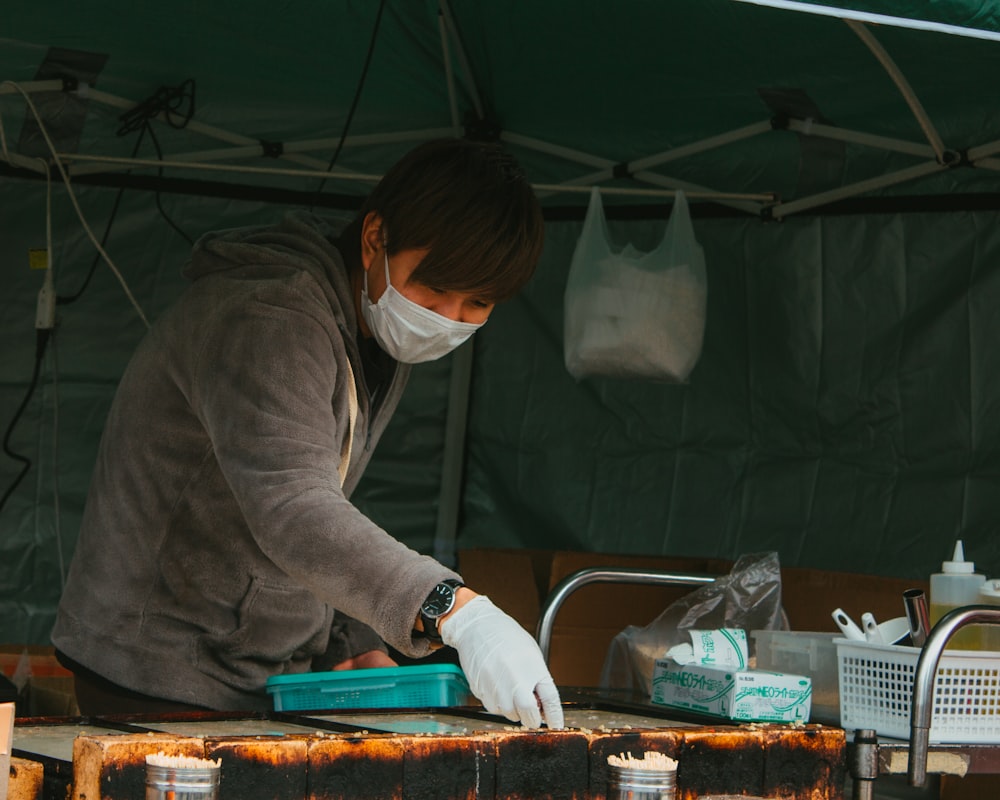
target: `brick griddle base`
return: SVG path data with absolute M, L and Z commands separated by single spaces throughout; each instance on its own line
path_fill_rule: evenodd
M 605 729 L 570 728 L 558 731 L 526 731 L 512 725 L 479 731 L 472 715 L 467 733 L 389 733 L 372 730 L 329 730 L 340 726 L 284 713 L 262 717 L 299 724 L 305 732 L 211 736 L 212 720 L 204 720 L 206 736 L 197 733 L 200 714 L 162 718 L 187 723 L 184 735 L 143 728 L 143 718 L 52 721 L 43 722 L 80 730 L 72 738 L 72 764 L 24 751 L 32 746 L 27 727 L 20 741 L 15 727 L 15 756 L 42 762 L 46 773 L 41 793 L 20 795 L 17 800 L 129 800 L 144 797 L 145 757 L 149 754 L 187 755 L 222 760 L 219 800 L 601 800 L 606 796 L 608 755 L 626 753 L 662 752 L 678 760 L 677 800 L 697 800 L 706 795 L 743 795 L 790 800 L 842 800 L 846 769 L 845 731 L 819 725 L 741 724 Z M 250 730 L 260 730 L 262 716 L 256 715 Z M 408 711 L 390 712 L 405 721 Z M 42 721 L 28 720 L 38 731 Z

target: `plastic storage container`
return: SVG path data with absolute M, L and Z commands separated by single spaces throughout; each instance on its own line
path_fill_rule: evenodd
M 811 721 L 837 724 L 840 718 L 837 652 L 834 642 L 840 633 L 761 630 L 751 632 L 750 636 L 755 641 L 757 669 L 775 671 L 807 676 L 811 679 L 812 689 Z
M 979 604 L 1000 607 L 1000 580 L 994 579 L 989 579 L 980 587 Z M 982 645 L 984 650 L 993 651 L 995 656 L 1000 660 L 1000 625 L 982 625 Z
M 914 675 L 921 650 L 914 647 L 883 645 L 836 638 L 839 679 L 841 727 L 848 730 L 873 729 L 880 735 L 904 739 L 909 738 Z M 946 651 L 941 657 L 935 677 L 932 695 L 932 717 L 929 739 L 930 743 L 1000 743 L 1000 660 L 995 653 L 980 651 Z
M 367 708 L 412 708 L 457 706 L 468 704 L 472 697 L 465 675 L 459 667 L 449 664 L 420 665 L 298 674 L 273 677 L 267 680 L 266 691 L 273 696 L 274 707 L 276 711 L 315 709 Z
M 974 572 L 974 562 L 965 560 L 962 540 L 957 540 L 952 559 L 942 563 L 942 572 L 930 575 L 929 621 L 933 627 L 944 615 L 955 608 L 977 604 L 980 600 L 979 591 L 986 579 L 985 575 Z M 950 638 L 947 648 L 961 650 L 982 648 L 982 626 L 971 625 L 963 628 Z

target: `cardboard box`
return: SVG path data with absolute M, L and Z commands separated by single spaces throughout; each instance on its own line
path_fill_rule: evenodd
M 496 604 L 520 622 L 529 633 L 536 636 L 539 616 L 552 590 L 568 575 L 590 567 L 621 567 L 678 571 L 719 576 L 728 575 L 733 562 L 722 559 L 609 554 L 588 552 L 492 548 L 479 548 L 459 551 L 459 572 L 472 588 L 491 597 Z M 549 661 L 550 670 L 559 686 L 598 687 L 609 646 L 615 636 L 629 626 L 646 627 L 674 602 L 696 588 L 691 586 L 659 586 L 618 583 L 590 584 L 569 595 L 553 621 Z M 795 567 L 782 567 L 782 600 L 792 631 L 838 632 L 829 614 L 839 606 L 855 619 L 870 610 L 878 620 L 897 617 L 903 614 L 902 593 L 907 587 L 929 589 L 928 582 Z
M 783 673 L 754 670 L 737 671 L 716 669 L 693 664 L 680 665 L 671 659 L 658 659 L 654 665 L 652 702 L 672 707 L 697 711 L 725 718 L 744 721 L 781 722 L 808 721 L 811 702 L 811 683 L 808 677 Z
M 0 649 L 0 671 L 20 689 L 17 699 L 17 716 L 74 716 L 79 714 L 72 673 L 61 665 L 55 657 L 54 648 L 50 646 L 18 644 L 1 644 Z

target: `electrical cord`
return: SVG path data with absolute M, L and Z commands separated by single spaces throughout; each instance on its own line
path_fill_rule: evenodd
M 163 162 L 163 153 L 151 122 L 155 119 L 161 119 L 172 128 L 179 130 L 188 126 L 195 112 L 196 85 L 194 79 L 187 79 L 178 86 L 174 87 L 161 86 L 154 94 L 119 116 L 120 126 L 117 132 L 117 136 L 123 136 L 136 131 L 140 132 L 139 142 L 146 133 L 152 142 L 159 161 Z M 176 224 L 163 207 L 161 191 L 157 190 L 155 194 L 157 209 L 169 226 L 192 246 L 195 241 Z M 161 180 L 165 174 L 161 165 L 156 173 Z
M 158 189 L 155 193 L 155 198 L 157 209 L 162 217 L 174 231 L 180 235 L 188 244 L 193 246 L 194 242 L 193 238 L 180 228 L 167 213 L 162 204 L 162 197 L 161 193 Z M 163 161 L 163 154 L 156 136 L 148 119 L 142 129 L 148 133 L 156 151 L 158 160 Z M 157 169 L 158 178 L 162 180 L 164 176 L 164 170 L 162 166 Z
M 119 116 L 121 124 L 117 132 L 118 137 L 147 127 L 150 120 L 162 116 L 164 121 L 171 127 L 178 129 L 184 129 L 193 118 L 195 106 L 195 79 L 187 79 L 176 87 L 161 87 L 148 98 Z
M 27 406 L 37 386 L 42 363 L 47 345 L 52 332 L 50 329 L 41 329 L 36 332 L 36 347 L 33 372 L 23 399 L 14 414 L 6 430 L 3 441 L 3 451 L 9 458 L 22 464 L 21 470 L 5 491 L 0 501 L 0 511 L 31 468 L 30 459 L 12 450 L 10 446 L 10 440 L 17 423 Z
M 51 155 L 53 164 L 57 168 L 65 186 L 70 201 L 85 232 L 119 282 L 131 304 L 144 324 L 148 328 L 149 322 L 124 278 L 93 232 L 82 211 L 73 189 L 72 184 L 38 111 L 27 92 L 14 81 L 3 81 L 0 85 L 9 85 L 22 95 L 37 123 Z M 11 164 L 22 164 L 30 159 L 9 152 L 3 127 L 2 116 L 0 116 L 0 155 Z
M 3 441 L 3 451 L 12 459 L 22 464 L 22 468 L 0 499 L 0 511 L 32 466 L 30 459 L 12 450 L 10 446 L 10 440 L 14 430 L 36 389 L 46 348 L 55 326 L 55 296 L 53 275 L 52 246 L 52 188 L 51 171 L 46 161 L 37 159 L 46 176 L 45 232 L 46 242 L 46 272 L 42 287 L 39 292 L 36 310 L 36 348 L 33 372 L 27 389 L 20 405 L 13 415 L 5 433 Z
M 32 463 L 29 458 L 12 450 L 10 441 L 15 429 L 37 388 L 46 349 L 51 339 L 54 359 L 56 350 L 54 341 L 55 305 L 72 303 L 80 297 L 89 284 L 102 255 L 118 278 L 140 316 L 148 327 L 148 322 L 117 269 L 104 249 L 117 213 L 124 190 L 119 190 L 102 237 L 98 242 L 82 213 L 65 171 L 43 122 L 28 94 L 16 83 L 4 81 L 22 94 L 38 125 L 66 187 L 81 223 L 98 251 L 81 286 L 75 293 L 65 296 L 56 296 L 52 274 L 52 253 L 51 172 L 45 159 L 37 159 L 46 175 L 46 252 L 48 260 L 46 278 L 39 297 L 36 313 L 36 350 L 32 376 L 22 401 L 9 422 L 3 441 L 3 451 L 11 459 L 21 464 L 21 468 L 0 499 L 0 511 L 30 470 Z M 156 150 L 159 160 L 163 159 L 162 151 L 149 121 L 160 114 L 171 127 L 182 128 L 190 121 L 194 110 L 194 82 L 190 79 L 176 89 L 160 89 L 153 97 L 122 115 L 119 136 L 138 130 L 139 134 L 131 156 L 136 157 L 144 135 L 148 132 Z M 58 391 L 56 387 L 53 424 L 54 504 L 58 555 L 61 581 L 65 582 L 65 566 L 62 548 L 58 489 Z M 32 160 L 9 152 L 3 122 L 0 115 L 0 154 L 10 163 L 23 165 Z M 156 192 L 156 202 L 161 215 L 190 245 L 194 241 L 169 217 L 162 205 L 160 192 Z M 53 377 L 54 385 L 58 387 L 57 361 Z M 161 167 L 158 175 L 164 175 Z
M 336 148 L 325 170 L 330 173 L 336 163 L 346 140 L 367 76 L 372 58 L 380 27 L 381 20 L 385 5 L 385 0 L 380 0 L 366 56 L 360 77 Z M 324 177 L 315 191 L 315 195 L 320 195 L 328 179 Z
M 162 151 L 151 125 L 151 120 L 161 115 L 168 125 L 176 129 L 184 128 L 192 118 L 194 113 L 195 84 L 193 79 L 189 79 L 176 88 L 162 87 L 149 98 L 119 116 L 120 126 L 117 131 L 118 137 L 139 132 L 129 158 L 136 158 L 146 134 L 150 135 L 159 160 L 163 160 Z M 79 299 L 90 283 L 101 259 L 99 252 L 92 261 L 82 284 L 76 292 L 56 298 L 59 304 L 69 304 Z M 117 193 L 101 241 L 102 246 L 106 246 L 113 223 L 116 218 L 125 189 L 121 188 Z M 162 206 L 161 194 L 158 190 L 155 194 L 157 208 L 164 220 L 190 244 L 194 240 L 175 223 Z M 164 173 L 162 166 L 157 172 L 162 179 Z
M 82 283 L 75 293 L 63 296 L 57 296 L 56 303 L 62 305 L 71 304 L 80 298 L 89 285 L 101 260 L 100 253 L 96 253 L 93 258 Z M 116 218 L 125 189 L 121 187 L 117 193 L 107 222 L 101 240 L 102 247 L 106 247 L 113 224 Z M 142 142 L 144 131 L 140 131 L 130 157 L 135 158 Z

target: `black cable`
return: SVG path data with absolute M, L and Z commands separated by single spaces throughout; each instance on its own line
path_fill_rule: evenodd
M 156 205 L 162 217 L 170 226 L 175 231 L 190 245 L 194 245 L 194 240 L 176 224 L 163 208 L 161 191 L 157 189 L 155 196 Z M 148 120 L 143 129 L 148 132 L 153 143 L 159 161 L 163 161 L 163 155 L 157 138 Z M 162 181 L 164 174 L 162 165 L 157 172 L 158 178 Z
M 385 0 L 380 0 L 379 6 L 373 27 L 368 49 L 362 71 L 345 122 L 338 144 L 327 166 L 326 171 L 330 172 L 338 159 L 349 131 L 367 76 L 375 47 L 385 4 Z M 316 196 L 321 194 L 328 178 L 324 177 L 315 191 Z
M 88 286 L 102 257 L 98 251 L 93 259 L 83 282 L 80 287 L 75 293 L 64 296 L 57 296 L 56 301 L 57 305 L 64 305 L 72 303 L 79 299 Z M 119 188 L 100 242 L 102 249 L 106 249 L 107 242 L 123 196 L 125 189 Z M 138 153 L 145 131 L 144 127 L 140 132 L 132 151 L 131 158 L 135 158 Z M 129 175 L 132 170 L 128 170 Z
M 163 114 L 167 124 L 176 129 L 184 129 L 193 117 L 195 106 L 195 81 L 189 78 L 176 87 L 161 87 L 151 96 L 119 116 L 121 124 L 117 132 L 118 137 L 142 129 L 153 119 Z
M 117 133 L 121 136 L 137 131 L 148 133 L 153 143 L 159 161 L 163 161 L 163 153 L 151 124 L 153 120 L 161 116 L 170 127 L 178 130 L 185 128 L 194 116 L 195 110 L 196 85 L 194 79 L 187 79 L 176 87 L 160 87 L 154 94 L 119 117 L 121 124 Z M 162 204 L 161 192 L 157 190 L 155 196 L 157 207 L 162 217 L 190 245 L 194 240 L 180 228 L 165 211 Z M 162 165 L 157 173 L 159 179 L 163 179 L 164 173 Z
M 31 465 L 30 459 L 17 453 L 10 449 L 10 439 L 14 429 L 36 389 L 45 352 L 51 333 L 51 329 L 41 329 L 36 331 L 36 348 L 35 361 L 32 375 L 28 388 L 22 401 L 11 420 L 6 431 L 3 442 L 3 450 L 6 455 L 23 465 L 21 470 L 0 499 L 0 511 L 30 469 Z
M 189 78 L 177 87 L 161 87 L 149 98 L 118 116 L 121 124 L 117 132 L 117 136 L 124 136 L 135 132 L 139 133 L 130 157 L 136 158 L 147 131 L 152 139 L 159 160 L 163 160 L 162 151 L 151 125 L 151 120 L 162 114 L 167 124 L 176 129 L 183 129 L 192 119 L 195 109 L 195 81 Z M 88 286 L 102 257 L 99 251 L 94 257 L 83 282 L 77 291 L 69 295 L 57 296 L 56 302 L 60 305 L 70 304 L 79 299 Z M 101 240 L 101 247 L 105 248 L 125 190 L 121 187 L 117 194 Z M 158 189 L 155 194 L 157 208 L 166 222 L 189 243 L 193 245 L 193 239 L 182 230 L 168 215 L 162 205 L 161 193 Z M 158 171 L 158 178 L 162 181 L 164 174 L 162 166 Z M 130 168 L 125 174 L 133 173 Z

